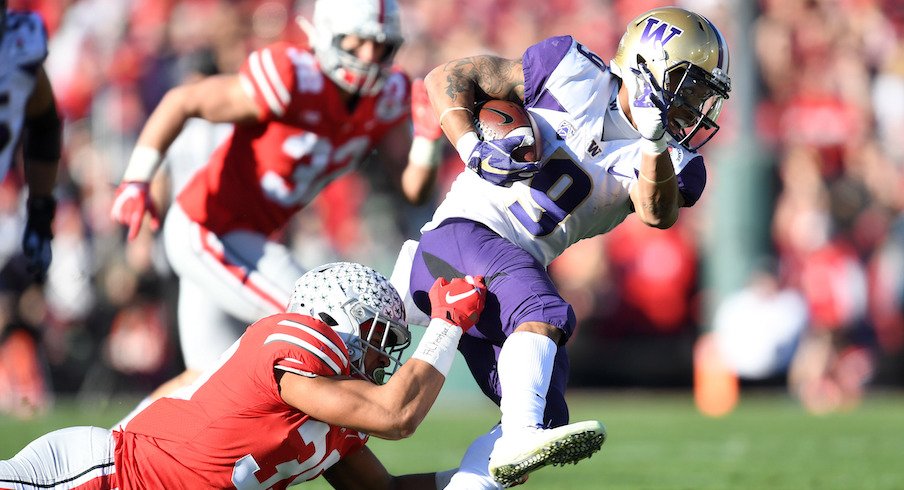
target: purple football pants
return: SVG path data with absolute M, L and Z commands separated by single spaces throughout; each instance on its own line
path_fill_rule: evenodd
M 549 390 L 547 394 L 544 421 L 550 428 L 568 424 L 568 411 L 564 396 L 569 374 L 569 363 L 565 343 L 573 332 L 576 321 L 572 308 L 558 293 L 544 266 L 526 251 L 478 223 L 463 219 L 453 219 L 443 222 L 438 228 L 423 233 L 415 255 L 411 273 L 410 288 L 414 302 L 425 314 L 430 314 L 428 291 L 438 276 L 447 278 L 483 275 L 488 287 L 488 295 L 485 308 L 478 323 L 462 337 L 459 347 L 475 380 L 486 396 L 498 405 L 501 397 L 497 368 L 499 352 L 504 341 L 520 324 L 530 321 L 546 322 L 560 329 L 562 336 L 556 356 Z

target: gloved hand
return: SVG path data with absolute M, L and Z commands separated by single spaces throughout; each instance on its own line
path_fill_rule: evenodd
M 641 63 L 638 69 L 630 69 L 636 78 L 636 85 L 631 104 L 631 115 L 637 130 L 643 138 L 652 141 L 662 140 L 666 136 L 667 114 L 668 109 L 666 106 L 663 91 L 655 79 L 651 71 L 645 63 Z
M 420 136 L 432 141 L 439 139 L 443 133 L 429 99 L 423 79 L 415 79 L 412 84 L 411 105 L 413 127 L 415 136 Z
M 459 327 L 466 331 L 475 325 L 485 305 L 487 289 L 482 276 L 467 276 L 463 278 L 453 278 L 450 282 L 441 276 L 435 281 L 428 294 L 431 304 L 431 317 L 441 319 Z
M 35 197 L 27 199 L 27 220 L 22 242 L 23 252 L 27 261 L 27 270 L 40 285 L 46 281 L 46 275 L 52 259 L 51 241 L 53 237 L 52 228 L 52 222 L 55 215 L 56 201 L 53 197 Z
M 530 146 L 534 144 L 534 138 L 531 134 L 515 136 L 489 141 L 481 141 L 474 132 L 462 136 L 457 143 L 456 147 L 462 160 L 470 170 L 474 171 L 482 178 L 496 185 L 505 185 L 530 178 L 540 170 L 539 162 L 522 162 L 513 160 L 511 154 L 519 148 Z
M 150 225 L 153 231 L 159 229 L 159 216 L 149 194 L 149 184 L 145 182 L 122 182 L 117 189 L 111 212 L 111 218 L 115 221 L 129 227 L 128 240 L 132 240 L 138 235 L 145 212 L 150 214 Z

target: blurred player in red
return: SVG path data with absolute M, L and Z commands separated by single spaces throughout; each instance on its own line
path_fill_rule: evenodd
M 10 460 L 0 462 L 0 488 L 102 489 L 227 488 L 282 488 L 323 475 L 335 489 L 444 488 L 452 472 L 392 477 L 366 445 L 369 435 L 387 439 L 410 437 L 436 399 L 453 360 L 459 339 L 478 319 L 487 295 L 482 278 L 438 279 L 430 291 L 434 315 L 411 359 L 400 367 L 398 354 L 411 342 L 401 297 L 387 279 L 372 269 L 355 263 L 332 263 L 310 271 L 298 279 L 286 313 L 269 316 L 255 323 L 222 355 L 216 368 L 207 372 L 193 384 L 154 402 L 122 428 L 112 431 L 95 427 L 76 427 L 55 431 L 34 441 Z M 399 368 L 384 386 L 381 379 Z
M 18 141 L 22 141 L 22 152 L 24 159 L 24 178 L 28 189 L 26 229 L 23 238 L 23 248 L 29 272 L 40 282 L 44 281 L 51 259 L 52 222 L 55 212 L 56 202 L 52 194 L 55 185 L 61 149 L 61 122 L 57 112 L 52 87 L 43 66 L 43 62 L 47 55 L 47 34 L 42 20 L 37 14 L 30 12 L 7 11 L 7 0 L 0 0 L 0 84 L 0 180 L 4 179 L 15 161 Z
M 284 310 L 294 280 L 304 272 L 287 247 L 269 238 L 332 181 L 357 167 L 375 151 L 379 162 L 411 203 L 421 203 L 428 196 L 435 178 L 440 132 L 421 83 L 413 85 L 404 73 L 391 65 L 402 41 L 398 6 L 394 0 L 318 0 L 314 7 L 313 25 L 301 19 L 313 49 L 280 42 L 252 52 L 238 74 L 213 76 L 170 90 L 149 118 L 137 142 L 112 207 L 112 218 L 129 227 L 129 239 L 135 238 L 147 213 L 153 229 L 159 224 L 148 190 L 163 156 L 189 117 L 200 117 L 210 121 L 235 123 L 233 132 L 178 195 L 167 216 L 163 232 L 166 254 L 180 281 L 178 323 L 186 373 L 162 388 L 163 393 L 190 382 L 240 336 L 247 322 Z

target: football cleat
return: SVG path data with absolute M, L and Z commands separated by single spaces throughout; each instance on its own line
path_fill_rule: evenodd
M 533 429 L 524 434 L 500 438 L 490 457 L 489 470 L 494 480 L 506 488 L 523 482 L 529 473 L 549 465 L 560 466 L 567 464 L 575 464 L 581 460 L 591 457 L 593 453 L 599 451 L 606 438 L 606 429 L 600 421 L 583 421 L 551 429 Z

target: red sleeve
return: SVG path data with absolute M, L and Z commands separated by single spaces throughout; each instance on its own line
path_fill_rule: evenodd
M 285 42 L 272 44 L 251 53 L 240 69 L 243 85 L 247 93 L 252 96 L 262 112 L 261 121 L 282 118 L 296 94 L 303 91 L 312 92 L 320 92 L 323 88 L 323 78 L 311 53 Z

